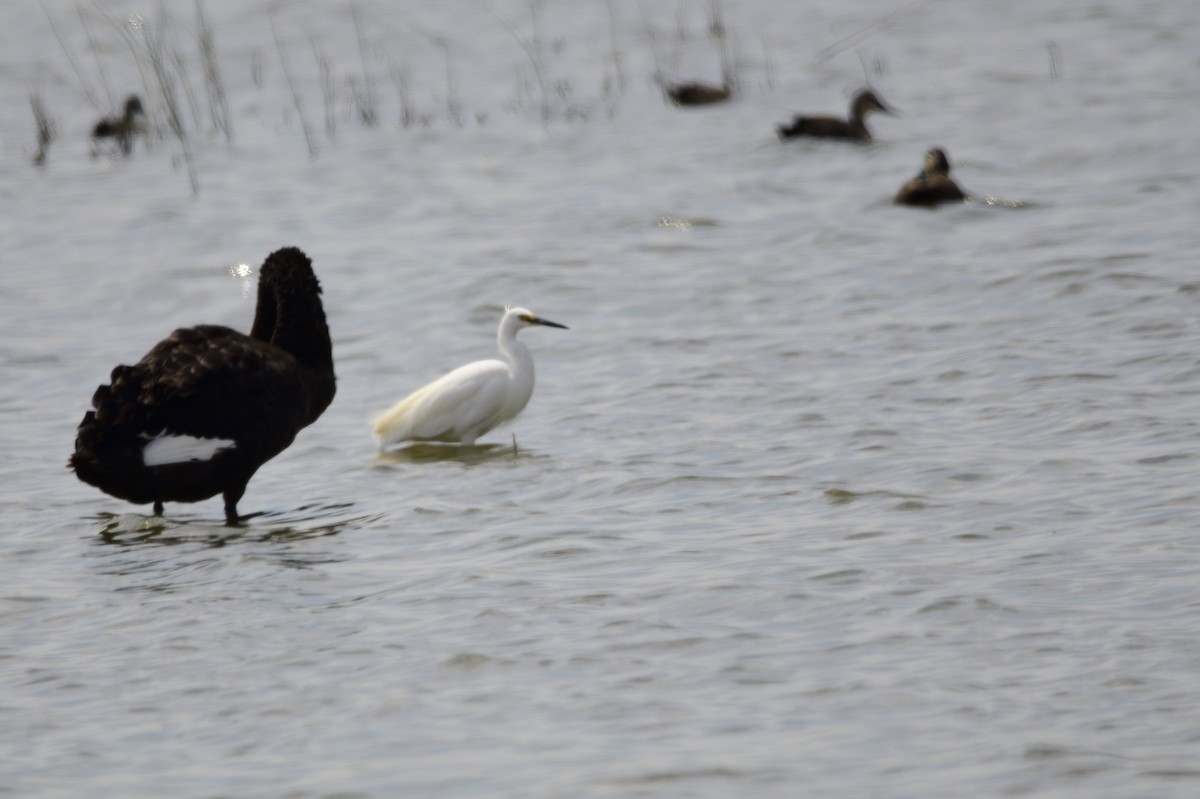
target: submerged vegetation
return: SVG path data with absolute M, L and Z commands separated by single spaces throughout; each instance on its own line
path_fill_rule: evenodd
M 42 93 L 38 90 L 32 90 L 29 96 L 31 108 L 35 123 L 37 148 L 32 158 L 34 164 L 40 166 L 45 163 L 49 147 L 57 135 L 57 127 L 46 110 Z
M 681 0 L 670 19 L 657 24 L 639 1 L 636 16 L 619 14 L 614 0 L 606 0 L 602 11 L 608 28 L 596 41 L 573 43 L 550 32 L 541 0 L 529 0 L 524 17 L 512 20 L 485 3 L 483 14 L 518 50 L 507 91 L 469 100 L 463 96 L 461 75 L 473 55 L 453 38 L 400 10 L 390 24 L 366 16 L 358 3 L 350 3 L 346 31 L 323 29 L 320 35 L 279 17 L 275 9 L 265 11 L 270 47 L 234 54 L 222 50 L 219 34 L 200 0 L 187 11 L 160 1 L 148 16 L 117 16 L 97 4 L 76 6 L 75 20 L 84 43 L 69 24 L 42 5 L 67 67 L 67 75 L 55 81 L 102 115 L 113 111 L 117 99 L 133 91 L 143 96 L 149 124 L 144 140 L 149 148 L 168 142 L 186 171 L 193 193 L 200 191 L 193 150 L 199 141 L 235 141 L 235 121 L 226 76 L 232 69 L 249 68 L 249 86 L 261 91 L 277 76 L 287 98 L 274 112 L 301 129 L 309 156 L 317 159 L 322 145 L 335 143 L 341 124 L 357 124 L 365 128 L 485 125 L 500 113 L 535 118 L 543 126 L 617 116 L 621 99 L 634 87 L 658 93 L 683 79 L 719 80 L 720 85 L 741 90 L 744 71 L 762 66 L 741 61 L 723 0 L 704 0 L 702 19 L 690 11 L 702 6 Z M 36 163 L 44 163 L 57 129 L 40 90 L 29 94 L 37 128 Z M 687 62 L 704 60 L 719 68 L 719 75 L 683 75 Z M 771 85 L 769 49 L 765 37 L 761 45 L 767 85 Z M 632 63 L 646 64 L 643 82 L 631 78 Z M 343 45 L 340 51 L 327 42 L 340 32 Z

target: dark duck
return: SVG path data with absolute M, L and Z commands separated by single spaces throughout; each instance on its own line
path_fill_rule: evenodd
M 254 322 L 249 336 L 224 326 L 206 325 L 179 329 L 153 347 L 135 366 L 117 365 L 108 384 L 99 386 L 79 427 L 69 465 L 80 479 L 111 495 L 135 503 L 154 503 L 154 514 L 162 515 L 164 502 L 195 502 L 222 494 L 227 525 L 239 524 L 237 506 L 251 477 L 261 465 L 288 447 L 300 430 L 317 420 L 335 397 L 335 382 L 330 335 L 320 296 L 321 289 L 308 257 L 299 249 L 288 246 L 269 255 L 261 268 Z
M 960 188 L 950 176 L 951 167 L 945 152 L 939 148 L 931 148 L 925 155 L 922 169 L 918 175 L 905 183 L 895 197 L 895 202 L 900 204 L 932 207 L 944 202 L 960 202 L 968 199 L 968 195 Z
M 665 91 L 669 99 L 675 104 L 681 106 L 699 106 L 715 104 L 727 101 L 732 95 L 732 87 L 728 82 L 719 86 L 698 82 L 687 82 L 689 83 L 672 84 L 665 86 Z
M 849 119 L 845 120 L 828 116 L 795 116 L 790 124 L 777 126 L 778 137 L 782 140 L 806 136 L 864 142 L 873 139 L 865 124 L 869 113 L 877 111 L 887 114 L 895 114 L 894 110 L 888 106 L 871 90 L 862 90 L 852 99 Z
M 146 127 L 145 113 L 140 98 L 135 95 L 131 95 L 125 100 L 123 116 L 117 117 L 105 117 L 98 121 L 93 129 L 92 136 L 94 140 L 98 140 L 110 138 L 115 141 L 123 153 L 127 155 L 131 152 L 133 138 L 136 134 L 144 132 Z

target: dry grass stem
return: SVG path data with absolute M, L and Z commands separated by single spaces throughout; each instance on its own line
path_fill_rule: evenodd
M 273 12 L 268 10 L 269 22 L 281 65 L 302 130 L 310 158 L 315 159 L 317 155 L 317 151 L 311 131 L 304 114 L 303 103 L 287 64 L 284 48 L 277 29 Z

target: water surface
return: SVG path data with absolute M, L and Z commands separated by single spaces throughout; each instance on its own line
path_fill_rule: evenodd
M 652 81 L 656 64 L 674 79 L 721 79 L 704 4 L 424 3 L 411 8 L 360 0 L 361 47 L 349 6 L 206 2 L 229 103 L 232 141 L 211 123 L 191 5 L 165 24 L 157 8 L 124 1 L 97 8 L 19 0 L 0 9 L 0 197 L 5 268 L 0 286 L 0 481 L 6 525 L 0 548 L 0 795 L 163 797 L 623 796 L 1192 797 L 1200 788 L 1197 354 L 1198 22 L 1192 3 L 922 3 L 869 30 L 887 11 L 872 3 L 755 1 L 727 8 L 724 23 L 742 84 L 734 102 L 706 109 L 670 108 Z M 177 326 L 207 321 L 249 329 L 255 280 L 230 273 L 292 243 L 310 254 L 324 286 L 340 385 L 334 405 L 249 484 L 244 528 L 224 528 L 220 500 L 169 506 L 163 519 L 77 482 L 63 466 L 93 388 Z M 572 329 L 525 331 L 539 379 L 526 414 L 469 453 L 428 446 L 379 456 L 369 437 L 370 416 L 449 368 L 491 354 L 502 306 L 519 303 Z M 774 126 L 800 111 L 841 113 L 865 74 L 903 116 L 871 118 L 877 141 L 866 147 L 775 140 Z M 188 149 L 168 130 L 159 81 L 141 74 L 122 33 L 167 25 L 181 54 Z M 97 115 L 135 89 L 147 96 L 158 135 L 127 159 L 90 155 L 87 134 Z M 933 144 L 946 148 L 973 203 L 931 211 L 894 207 L 889 199 Z M 60 132 L 43 167 L 34 167 L 29 91 L 39 91 Z M 335 76 L 328 128 L 321 59 Z M 364 125 L 362 91 L 371 87 L 378 118 Z

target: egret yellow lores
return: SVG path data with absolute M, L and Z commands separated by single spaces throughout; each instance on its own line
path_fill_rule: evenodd
M 565 325 L 540 318 L 526 308 L 507 308 L 500 322 L 497 338 L 498 347 L 503 359 L 482 360 L 462 366 L 415 391 L 375 419 L 373 433 L 381 450 L 393 445 L 412 441 L 447 442 L 470 446 L 481 436 L 496 427 L 515 418 L 526 406 L 533 392 L 535 377 L 533 358 L 527 347 L 517 339 L 517 333 L 526 326 L 543 326 L 566 329 Z

